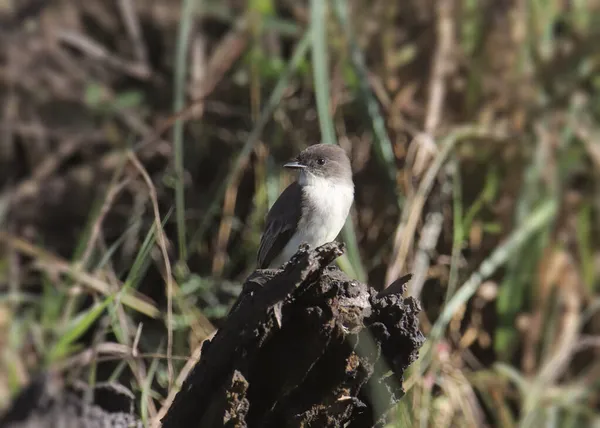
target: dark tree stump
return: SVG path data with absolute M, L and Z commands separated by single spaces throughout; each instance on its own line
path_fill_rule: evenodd
M 404 286 L 395 286 L 392 292 L 378 294 L 374 289 L 348 277 L 339 270 L 328 265 L 343 253 L 343 246 L 335 241 L 310 252 L 304 246 L 282 270 L 258 270 L 247 279 L 242 293 L 224 325 L 210 342 L 205 342 L 200 360 L 186 380 L 163 421 L 163 428 L 188 427 L 370 427 L 380 423 L 384 414 L 403 396 L 402 381 L 404 371 L 417 357 L 424 338 L 419 329 L 417 315 L 421 308 L 415 299 L 402 297 Z M 394 375 L 387 376 L 389 369 Z

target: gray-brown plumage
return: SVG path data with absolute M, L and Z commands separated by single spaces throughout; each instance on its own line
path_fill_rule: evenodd
M 309 147 L 300 153 L 294 161 L 283 166 L 301 170 L 298 179 L 287 187 L 271 208 L 266 219 L 266 226 L 259 247 L 257 260 L 259 269 L 278 267 L 288 261 L 302 243 L 307 243 L 312 248 L 317 247 L 333 240 L 339 233 L 344 224 L 353 200 L 354 190 L 350 162 L 343 149 L 336 145 L 318 144 Z

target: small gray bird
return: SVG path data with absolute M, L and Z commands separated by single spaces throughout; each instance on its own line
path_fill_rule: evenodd
M 313 249 L 335 239 L 344 225 L 354 198 L 354 187 L 350 162 L 344 150 L 338 146 L 327 144 L 316 144 L 305 149 L 292 162 L 286 163 L 283 167 L 296 169 L 300 171 L 298 179 L 287 187 L 278 198 L 267 215 L 265 229 L 260 242 L 257 261 L 259 269 L 276 268 L 287 262 L 297 251 L 300 244 L 306 243 Z

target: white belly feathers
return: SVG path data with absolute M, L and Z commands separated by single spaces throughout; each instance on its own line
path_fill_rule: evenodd
M 299 245 L 306 241 L 312 249 L 318 247 L 335 239 L 344 225 L 353 201 L 354 188 L 351 184 L 336 182 L 313 176 L 301 177 L 300 181 L 306 206 L 303 212 L 298 226 L 298 230 L 292 237 L 278 257 L 269 266 L 275 268 L 286 262 L 297 252 Z

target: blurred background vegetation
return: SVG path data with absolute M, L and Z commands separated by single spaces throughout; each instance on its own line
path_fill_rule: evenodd
M 341 236 L 349 249 L 339 265 L 350 275 L 380 289 L 405 273 L 415 274 L 408 290 L 423 302 L 422 327 L 429 340 L 404 383 L 408 393 L 390 419 L 391 426 L 440 427 L 600 427 L 600 0 L 85 0 L 0 0 L 0 410 L 42 369 L 89 381 L 118 380 L 134 390 L 140 414 L 148 423 L 158 416 L 197 355 L 199 344 L 217 328 L 253 267 L 265 213 L 292 178 L 280 165 L 307 145 L 319 142 L 338 143 L 351 154 L 356 186 L 356 199 L 351 218 Z

